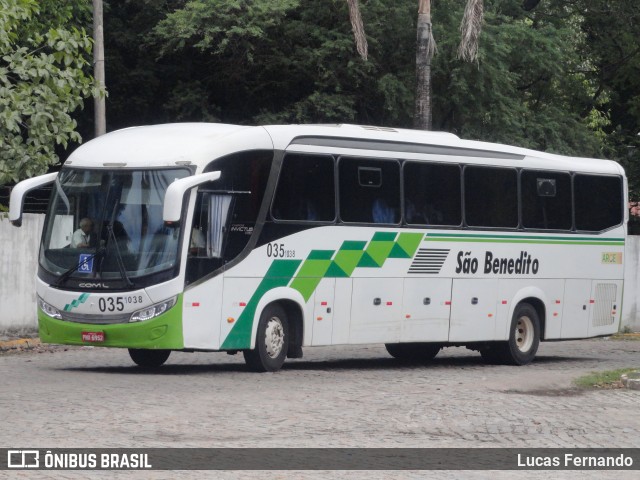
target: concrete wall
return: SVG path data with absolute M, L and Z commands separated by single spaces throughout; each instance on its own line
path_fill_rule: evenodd
M 640 269 L 638 269 L 640 257 L 640 236 L 633 235 L 628 237 L 625 246 L 625 280 L 623 297 L 622 316 L 621 329 L 625 330 L 625 327 L 635 332 L 640 332 Z
M 0 217 L 0 333 L 10 330 L 28 330 L 37 328 L 36 312 L 35 274 L 44 215 L 25 214 L 22 228 L 14 228 L 6 218 Z M 640 331 L 640 271 L 637 267 L 640 259 L 640 236 L 630 236 L 627 240 L 625 258 L 625 282 L 623 299 L 622 330 L 626 327 L 633 331 Z
M 23 226 L 19 228 L 13 227 L 5 215 L 0 214 L 0 333 L 13 330 L 31 330 L 37 328 L 36 309 L 35 276 L 44 215 L 36 214 L 25 214 L 23 220 Z

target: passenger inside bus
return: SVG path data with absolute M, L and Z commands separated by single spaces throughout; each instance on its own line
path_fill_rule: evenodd
M 397 223 L 397 216 L 395 210 L 388 205 L 384 199 L 378 198 L 374 200 L 372 208 L 372 214 L 373 222 L 376 223 L 394 224 Z

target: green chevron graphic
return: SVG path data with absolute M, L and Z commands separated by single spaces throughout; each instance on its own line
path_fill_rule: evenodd
M 274 260 L 255 292 L 222 345 L 220 349 L 245 349 L 251 347 L 250 342 L 253 319 L 259 301 L 266 292 L 279 286 L 288 286 L 300 292 L 305 301 L 309 300 L 320 282 L 324 278 L 350 278 L 356 268 L 381 268 L 388 258 L 412 259 L 425 234 L 418 233 L 376 232 L 370 241 L 344 241 L 339 250 L 312 250 L 304 261 L 298 260 Z
M 73 300 L 70 304 L 66 304 L 63 310 L 68 312 L 86 302 L 87 299 L 89 298 L 90 294 L 86 293 L 82 293 L 78 298 Z

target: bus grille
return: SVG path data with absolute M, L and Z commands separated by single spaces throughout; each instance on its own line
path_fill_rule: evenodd
M 617 288 L 616 284 L 597 284 L 595 290 L 595 299 L 592 326 L 596 327 L 614 324 L 615 318 L 612 312 L 616 299 Z
M 447 258 L 450 251 L 449 249 L 436 249 L 429 248 L 425 249 L 419 249 L 408 271 L 409 274 L 439 274 L 443 265 Z
M 95 324 L 111 324 L 128 323 L 130 318 L 131 314 L 108 315 L 97 315 L 93 314 L 89 315 L 67 312 L 61 312 L 63 320 L 76 323 Z

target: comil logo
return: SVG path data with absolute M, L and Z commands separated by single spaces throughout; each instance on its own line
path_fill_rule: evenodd
M 38 450 L 8 450 L 7 455 L 7 466 L 11 469 L 18 469 L 39 468 L 40 464 L 39 459 L 40 454 Z

